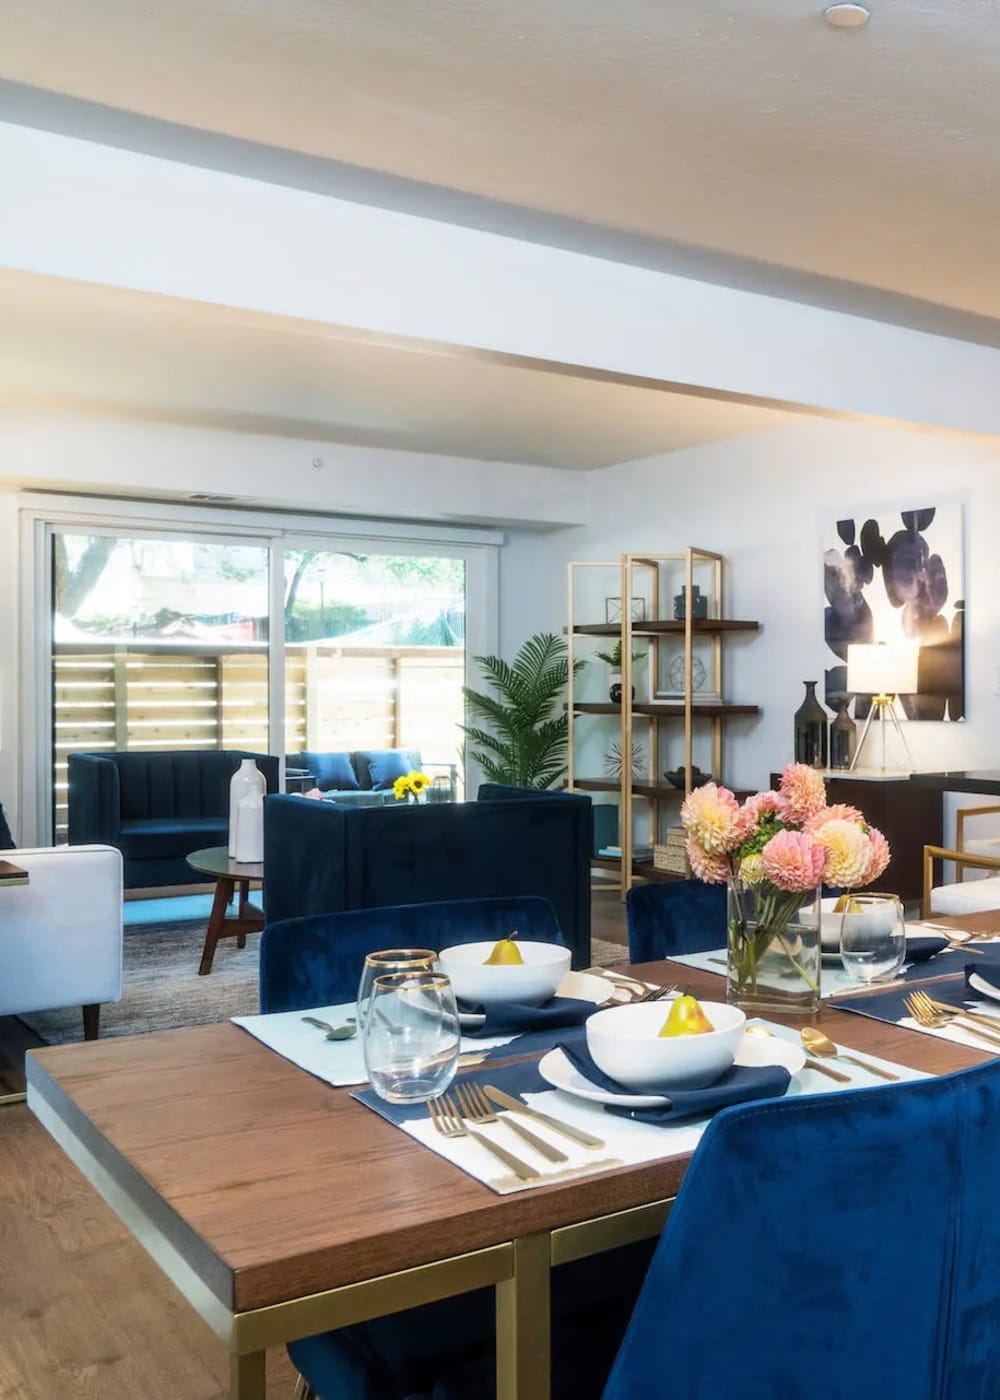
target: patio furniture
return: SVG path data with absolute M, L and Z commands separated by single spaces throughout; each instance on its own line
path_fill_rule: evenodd
M 331 751 L 306 750 L 286 756 L 286 770 L 305 770 L 313 776 L 313 783 L 327 798 L 351 805 L 371 806 L 394 802 L 393 785 L 396 778 L 412 771 L 425 771 L 425 765 L 417 749 L 396 748 L 383 750 Z M 433 779 L 442 778 L 448 784 L 451 801 L 455 799 L 457 791 L 457 764 L 428 762 L 426 770 Z
M 228 843 L 229 781 L 244 757 L 254 759 L 266 778 L 269 793 L 278 791 L 279 761 L 276 757 L 237 750 L 198 750 L 194 751 L 112 751 L 105 753 L 73 753 L 69 755 L 68 837 L 71 845 L 99 842 L 120 849 L 125 861 L 125 889 L 190 885 L 193 877 L 186 858 L 191 851 Z

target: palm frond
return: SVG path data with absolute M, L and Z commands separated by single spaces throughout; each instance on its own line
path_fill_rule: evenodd
M 568 678 L 568 661 L 565 641 L 553 632 L 529 637 L 510 664 L 499 657 L 476 657 L 493 694 L 464 688 L 468 716 L 474 723 L 461 726 L 475 746 L 472 755 L 490 780 L 525 786 L 550 787 L 565 773 L 568 721 L 565 713 L 552 713 L 562 700 Z M 584 663 L 577 662 L 574 671 Z

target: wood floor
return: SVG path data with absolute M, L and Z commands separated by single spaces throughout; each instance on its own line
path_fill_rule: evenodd
M 228 1363 L 223 1347 L 177 1293 L 22 1104 L 0 1108 L 0 1400 L 225 1400 L 228 1394 Z M 15 1020 L 0 1022 L 0 1095 L 20 1087 L 22 1055 L 37 1040 Z M 623 907 L 614 893 L 595 893 L 593 934 L 609 941 L 625 942 Z M 282 1349 L 269 1355 L 269 1394 L 291 1400 L 295 1374 Z

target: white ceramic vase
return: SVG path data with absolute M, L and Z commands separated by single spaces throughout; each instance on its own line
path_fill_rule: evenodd
M 230 859 L 249 861 L 262 859 L 263 835 L 262 829 L 263 799 L 266 792 L 266 780 L 253 759 L 243 759 L 230 784 L 229 834 L 228 853 Z M 248 830 L 256 823 L 260 826 L 259 840 L 260 856 L 246 856 L 237 854 L 240 819 L 240 805 L 247 796 L 256 796 L 256 802 L 247 809 L 246 818 Z

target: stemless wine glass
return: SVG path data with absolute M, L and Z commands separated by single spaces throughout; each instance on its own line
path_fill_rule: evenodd
M 380 975 L 373 980 L 362 1040 L 366 1070 L 372 1086 L 379 1096 L 392 1103 L 411 1103 L 437 1097 L 449 1087 L 457 1067 L 461 1034 L 453 988 L 444 974 L 418 971 Z
M 905 959 L 905 925 L 902 905 L 896 894 L 865 894 L 849 895 L 841 919 L 840 951 L 844 967 L 856 979 L 866 983 L 889 980 L 897 974 Z
M 433 950 L 414 948 L 398 948 L 372 952 L 365 957 L 360 980 L 357 1001 L 357 1020 L 359 1033 L 363 1032 L 372 985 L 376 977 L 394 973 L 434 971 L 437 955 Z

